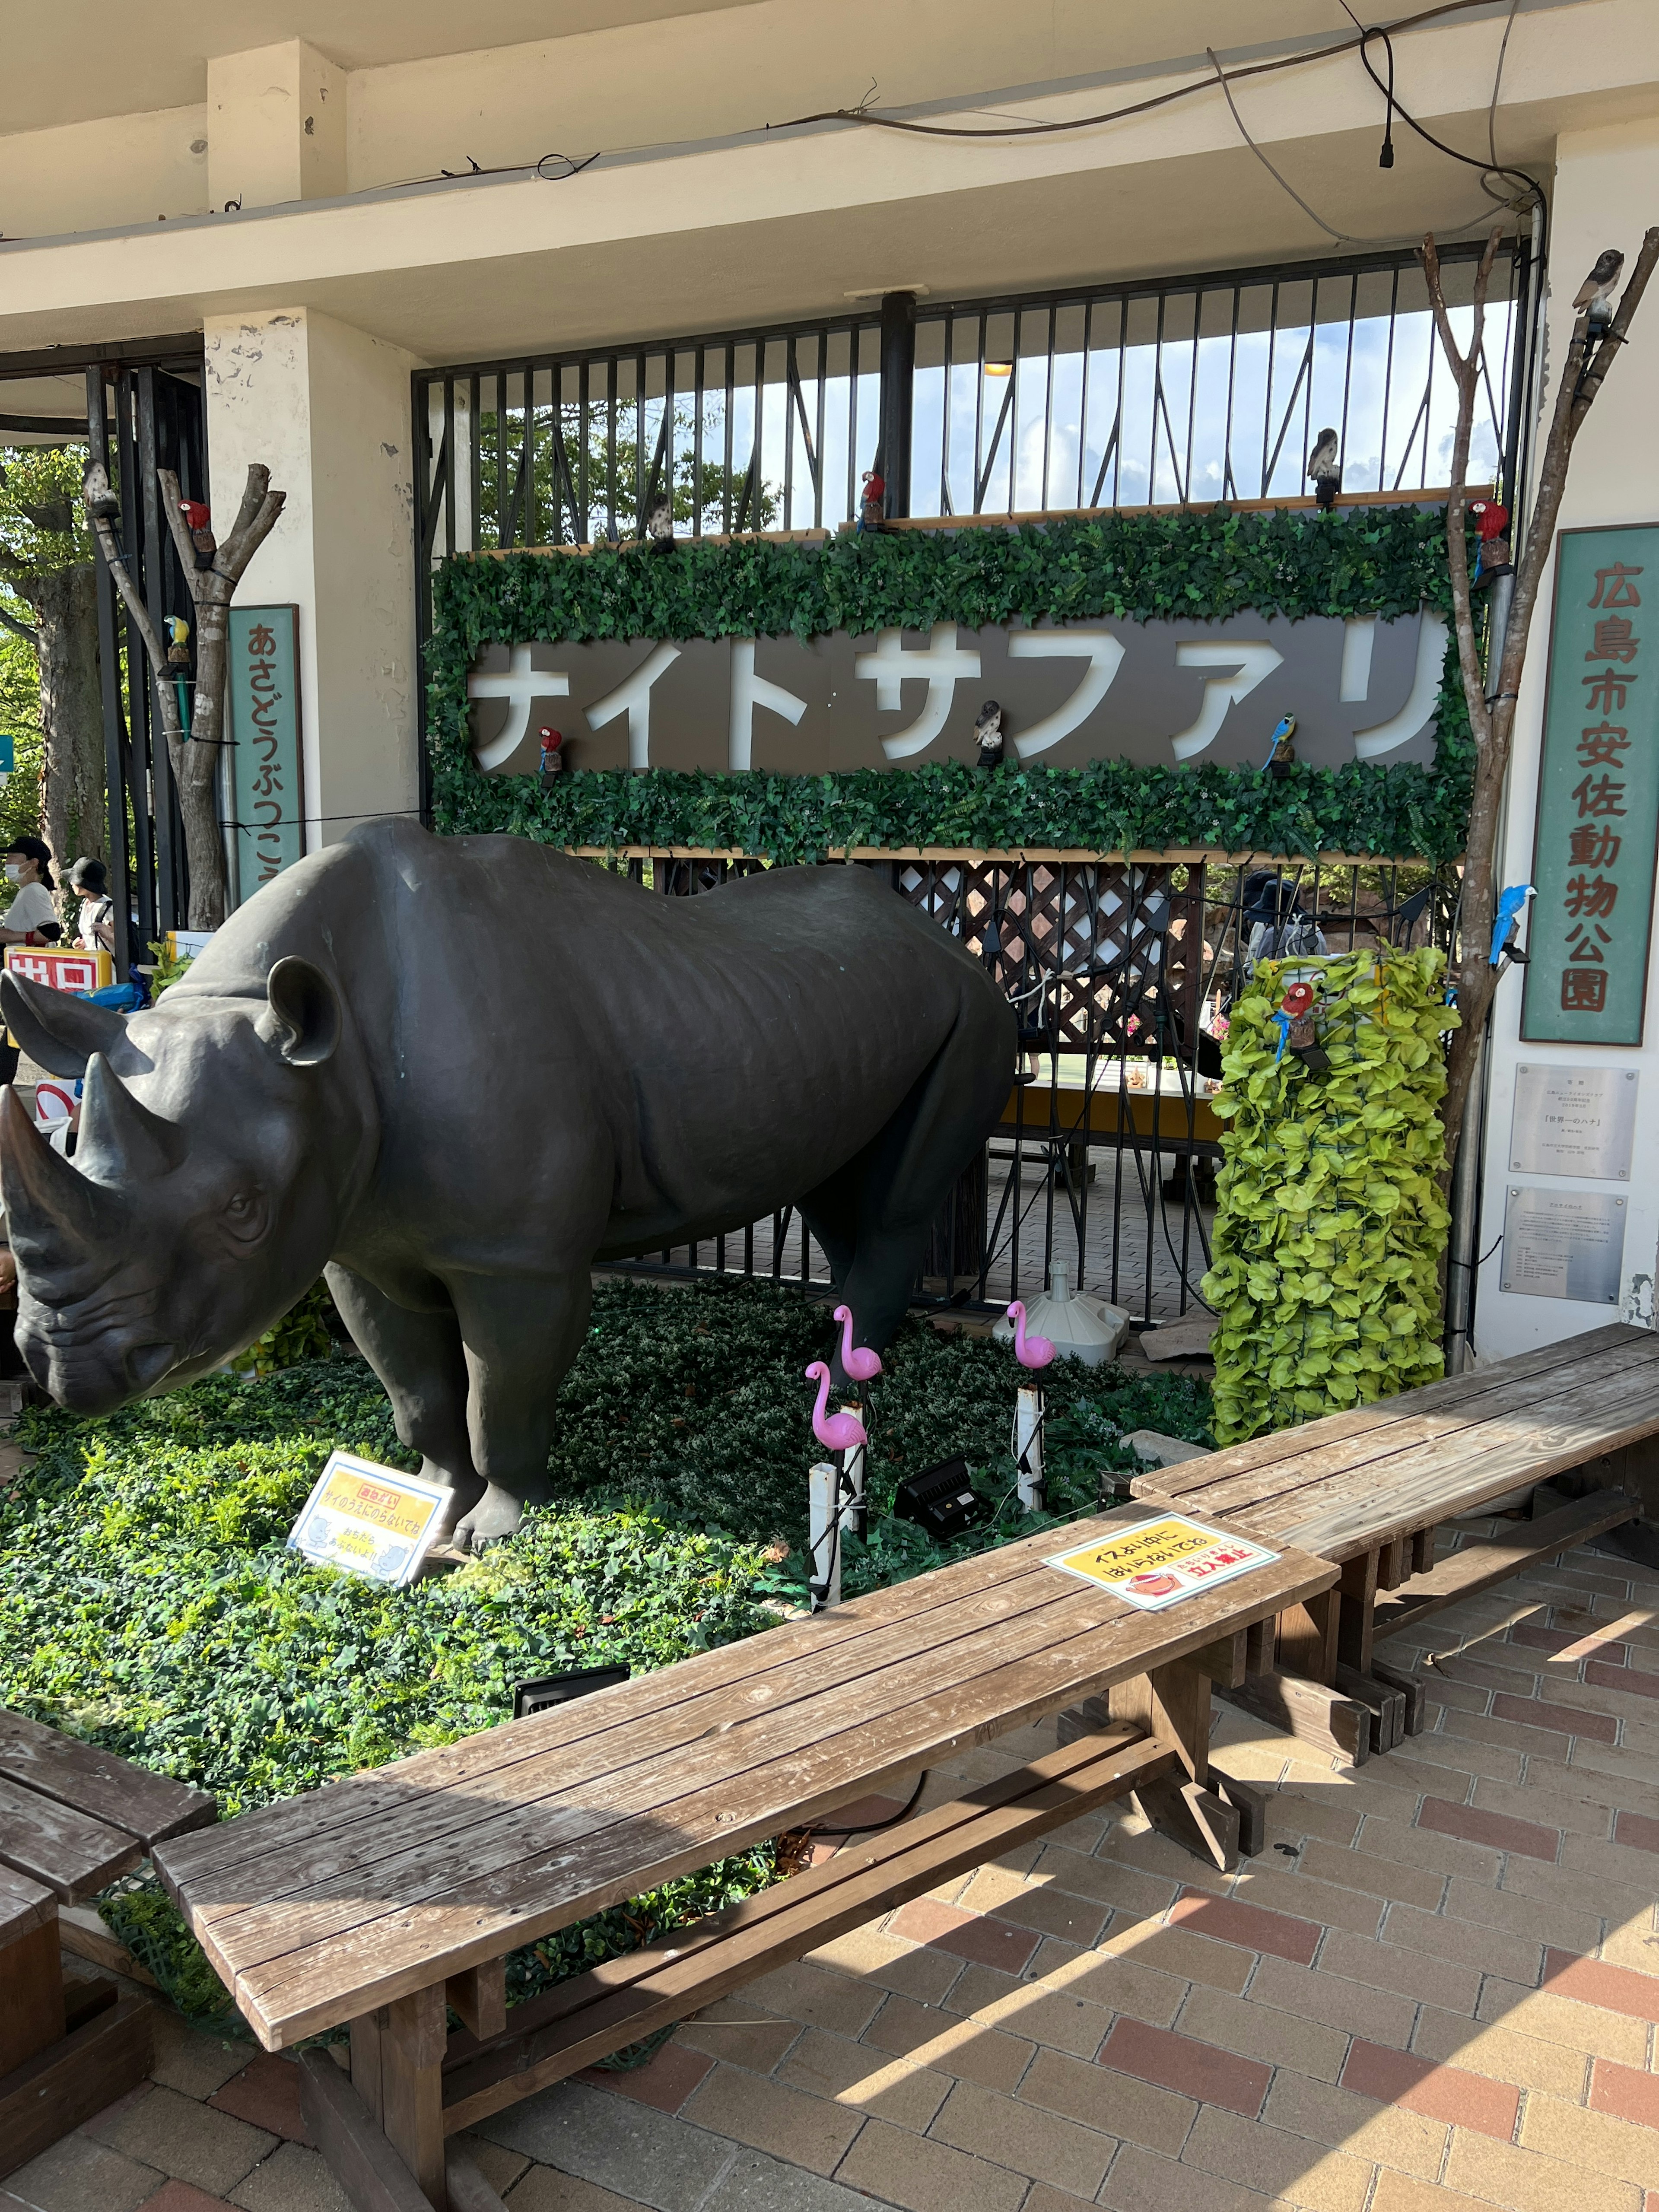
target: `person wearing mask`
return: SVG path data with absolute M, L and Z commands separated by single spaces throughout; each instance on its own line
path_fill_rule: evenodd
M 6 878 L 18 888 L 9 907 L 0 917 L 0 945 L 14 945 L 29 943 L 55 943 L 62 935 L 61 926 L 52 895 L 56 888 L 51 871 L 52 852 L 42 839 L 25 835 L 15 839 L 3 857 Z
M 69 882 L 80 898 L 76 944 L 82 950 L 114 951 L 113 902 L 108 889 L 107 873 L 103 861 L 85 856 L 74 861 Z

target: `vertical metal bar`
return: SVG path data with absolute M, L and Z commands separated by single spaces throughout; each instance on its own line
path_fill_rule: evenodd
M 910 512 L 910 475 L 915 342 L 915 297 L 911 292 L 894 292 L 883 295 L 881 307 L 880 395 L 882 471 L 886 483 L 886 513 L 891 517 L 907 517 Z
M 482 495 L 480 421 L 480 400 L 481 380 L 476 371 L 471 377 L 469 393 L 469 439 L 470 495 L 466 551 L 477 550 L 480 541 L 479 520 Z
M 454 377 L 446 374 L 443 383 L 443 486 L 446 553 L 452 556 L 457 550 L 456 503 Z
M 1392 276 L 1389 304 L 1379 442 L 1379 469 L 1378 489 L 1382 490 L 1387 482 L 1387 448 L 1395 338 L 1398 325 L 1399 269 L 1396 265 Z
M 695 393 L 695 417 L 693 431 L 693 473 L 691 535 L 699 538 L 702 534 L 702 484 L 705 391 L 705 349 L 701 344 L 696 349 L 694 374 Z
M 735 392 L 735 346 L 728 343 L 725 348 L 725 390 L 722 489 L 722 527 L 724 534 L 729 536 L 734 529 L 732 487 L 734 462 L 734 432 L 732 417 Z
M 825 488 L 823 481 L 823 462 L 827 396 L 829 334 L 828 329 L 819 334 L 817 343 L 817 376 L 815 412 L 817 461 L 814 471 L 814 502 L 813 527 L 823 527 Z
M 128 731 L 122 698 L 115 586 L 101 553 L 94 553 L 102 715 L 104 730 L 108 869 L 112 891 L 115 966 L 118 980 L 128 980 L 133 951 L 131 921 L 132 896 L 128 838 Z M 103 368 L 97 365 L 86 370 L 88 445 L 91 456 L 109 466 L 109 431 Z
M 140 941 L 147 946 L 158 934 L 149 752 L 153 720 L 149 684 L 142 639 L 123 609 L 131 743 L 129 755 Z M 117 454 L 123 543 L 135 584 L 141 576 L 141 507 L 138 492 L 139 468 L 133 425 L 133 393 L 131 373 L 120 372 L 116 381 Z
M 1233 410 L 1236 388 L 1238 330 L 1243 288 L 1236 283 L 1232 289 L 1232 304 L 1229 339 L 1229 365 L 1224 448 L 1223 497 L 1238 497 L 1237 480 L 1232 464 Z
M 170 530 L 161 518 L 156 440 L 155 370 L 144 367 L 135 376 L 137 489 L 142 502 L 143 532 L 136 561 L 133 541 L 128 541 L 129 562 L 156 635 L 163 635 L 167 614 L 166 565 L 172 550 Z M 181 914 L 189 911 L 182 838 L 177 835 L 173 781 L 166 735 L 157 715 L 153 720 L 152 776 L 158 926 L 162 933 L 180 927 Z M 139 642 L 137 665 L 141 684 L 149 677 L 148 660 Z

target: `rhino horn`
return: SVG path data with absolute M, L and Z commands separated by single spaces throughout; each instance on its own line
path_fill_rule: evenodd
M 76 1158 L 104 1183 L 148 1182 L 167 1174 L 180 1164 L 189 1144 L 184 1131 L 147 1109 L 121 1082 L 100 1052 L 93 1052 L 88 1062 Z
M 63 1076 L 82 1076 L 94 1051 L 110 1052 L 125 1033 L 125 1019 L 119 1013 L 8 970 L 0 974 L 0 1010 L 10 1031 L 29 1057 L 52 1073 Z
M 88 1180 L 41 1135 L 13 1087 L 0 1091 L 0 1195 L 3 1200 L 11 1247 L 23 1262 L 55 1267 L 95 1257 L 112 1261 L 128 1225 L 127 1207 L 117 1194 Z

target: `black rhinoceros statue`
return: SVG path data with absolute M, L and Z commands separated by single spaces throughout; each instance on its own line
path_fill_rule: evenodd
M 52 1150 L 12 1091 L 0 1102 L 0 1182 L 20 1276 L 17 1340 L 32 1374 L 66 1407 L 95 1413 L 198 1378 L 252 1342 L 324 1272 L 348 1328 L 389 1391 L 399 1437 L 454 1493 L 454 1540 L 473 1546 L 507 1534 L 546 1492 L 556 1391 L 586 1333 L 593 1264 L 718 1235 L 796 1204 L 820 1243 L 867 1345 L 881 1349 L 902 1316 L 933 1220 L 997 1119 L 1014 1065 L 1014 1016 L 981 966 L 938 926 L 857 866 L 771 870 L 688 899 L 653 895 L 592 865 L 514 836 L 443 837 L 383 821 L 297 863 L 243 906 L 154 1009 L 127 1017 L 5 975 L 0 1000 L 13 1034 L 45 1068 L 86 1079 L 76 1158 Z

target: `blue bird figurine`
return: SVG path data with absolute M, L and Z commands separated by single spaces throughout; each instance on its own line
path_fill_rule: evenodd
M 1516 929 L 1527 900 L 1534 896 L 1534 887 L 1528 884 L 1504 888 L 1501 894 L 1493 927 L 1489 964 L 1498 966 L 1512 929 Z

